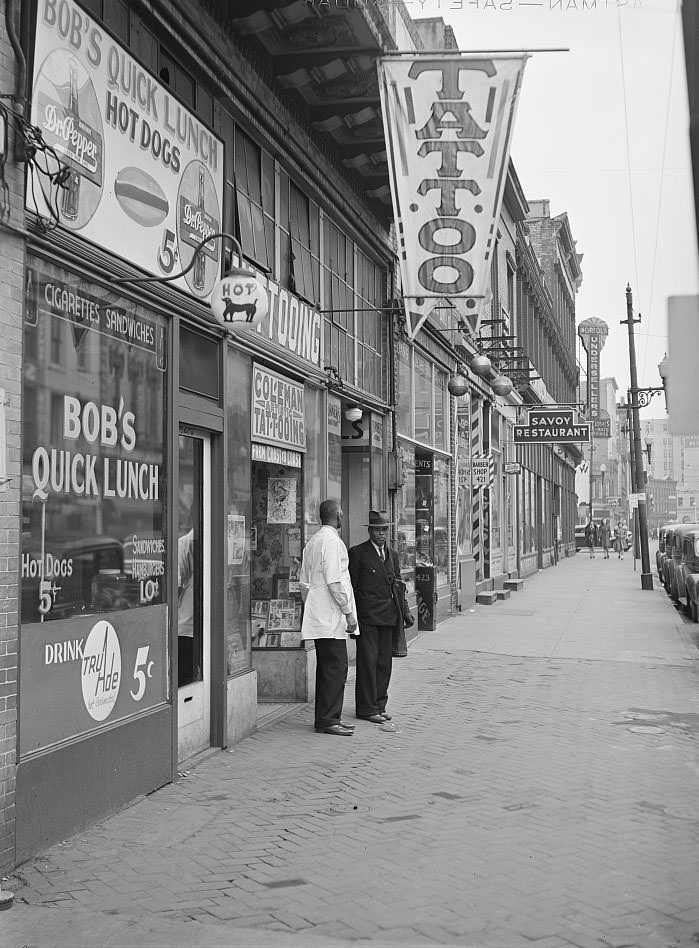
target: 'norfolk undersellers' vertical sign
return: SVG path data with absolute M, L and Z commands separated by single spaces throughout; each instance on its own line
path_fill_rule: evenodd
M 609 332 L 607 324 L 602 320 L 596 317 L 590 317 L 578 325 L 578 334 L 587 353 L 588 361 L 587 369 L 588 385 L 587 397 L 588 409 L 588 417 L 593 423 L 601 418 L 600 393 L 600 356 Z

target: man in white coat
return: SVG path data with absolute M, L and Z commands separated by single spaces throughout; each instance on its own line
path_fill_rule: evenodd
M 358 635 L 355 603 L 348 567 L 348 551 L 340 536 L 343 513 L 339 501 L 325 499 L 320 506 L 321 528 L 308 542 L 304 548 L 300 573 L 301 594 L 305 605 L 302 626 L 302 639 L 315 641 L 316 658 L 315 725 L 316 732 L 338 736 L 353 736 L 354 726 L 343 722 L 341 715 L 348 669 L 347 635 Z

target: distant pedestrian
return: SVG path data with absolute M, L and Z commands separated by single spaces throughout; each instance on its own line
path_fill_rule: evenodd
M 601 522 L 599 530 L 599 542 L 603 550 L 604 558 L 609 558 L 609 548 L 611 540 L 611 529 L 608 521 L 605 517 Z
M 623 559 L 623 555 L 625 547 L 626 535 L 627 531 L 624 523 L 622 522 L 617 525 L 615 530 L 613 548 L 617 553 L 619 559 Z
M 348 669 L 347 634 L 358 634 L 355 602 L 348 569 L 348 551 L 340 536 L 343 513 L 339 501 L 325 499 L 320 505 L 321 528 L 308 542 L 304 548 L 299 579 L 302 598 L 305 604 L 302 625 L 302 639 L 315 641 L 316 660 L 315 727 L 317 732 L 338 736 L 353 736 L 354 726 L 343 721 L 341 715 Z
M 594 523 L 591 519 L 586 526 L 585 531 L 585 535 L 586 545 L 588 546 L 590 558 L 594 558 L 595 552 L 595 536 L 596 532 Z

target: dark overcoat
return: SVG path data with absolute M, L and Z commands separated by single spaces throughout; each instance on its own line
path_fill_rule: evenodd
M 381 560 L 371 540 L 370 539 L 349 549 L 349 571 L 354 593 L 360 630 L 363 623 L 376 626 L 396 626 L 403 621 L 394 599 L 391 578 L 401 579 L 397 553 L 386 545 L 385 550 L 389 553 L 385 562 Z

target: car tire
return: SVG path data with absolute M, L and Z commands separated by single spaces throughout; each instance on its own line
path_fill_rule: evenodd
M 691 620 L 695 623 L 699 622 L 699 609 L 698 605 L 696 601 L 690 600 L 689 604 L 690 606 L 689 612 L 690 614 Z

